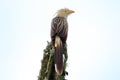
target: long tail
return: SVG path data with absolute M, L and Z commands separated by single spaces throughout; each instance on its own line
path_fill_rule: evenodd
M 54 44 L 55 48 L 55 58 L 54 56 L 55 60 L 55 69 L 58 75 L 61 75 L 63 71 L 63 49 L 62 42 L 59 36 L 56 36 L 55 39 L 55 46 Z

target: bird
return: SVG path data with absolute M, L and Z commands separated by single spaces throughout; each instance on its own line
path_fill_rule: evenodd
M 63 65 L 64 67 L 63 63 L 64 63 L 63 57 L 64 51 L 64 47 L 65 47 L 68 34 L 68 24 L 67 19 L 68 15 L 72 14 L 73 12 L 74 14 L 74 11 L 67 8 L 63 8 L 63 9 L 58 10 L 55 17 L 52 19 L 51 24 L 51 41 L 54 47 L 54 56 L 55 70 L 58 75 L 62 75 L 63 71 Z

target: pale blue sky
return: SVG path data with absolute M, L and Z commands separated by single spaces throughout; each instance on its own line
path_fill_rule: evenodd
M 75 14 L 73 14 L 68 17 L 69 29 L 69 33 L 67 42 L 68 44 L 68 56 L 69 54 L 68 65 L 67 69 L 69 73 L 69 74 L 66 78 L 69 80 L 120 80 L 120 1 L 118 0 L 1 0 L 0 3 L 0 80 L 37 80 L 37 77 L 39 73 L 40 67 L 40 61 L 42 58 L 43 54 L 43 50 L 46 46 L 46 41 L 49 40 L 50 42 L 50 29 L 51 19 L 54 17 L 57 10 L 63 8 L 68 8 L 74 10 L 75 10 Z

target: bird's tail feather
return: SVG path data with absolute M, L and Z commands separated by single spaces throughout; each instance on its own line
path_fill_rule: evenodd
M 61 75 L 63 71 L 63 49 L 62 42 L 59 36 L 56 36 L 55 39 L 55 46 L 54 44 L 55 48 L 55 69 L 58 75 Z

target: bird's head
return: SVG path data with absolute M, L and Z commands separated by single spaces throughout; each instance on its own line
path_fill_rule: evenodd
M 71 14 L 75 12 L 74 11 L 66 8 L 58 10 L 57 15 L 57 16 L 66 17 Z

